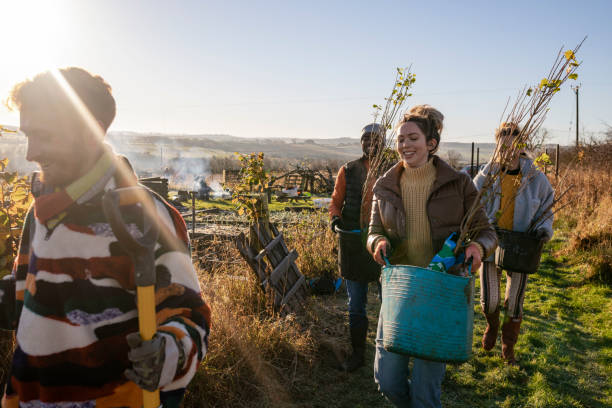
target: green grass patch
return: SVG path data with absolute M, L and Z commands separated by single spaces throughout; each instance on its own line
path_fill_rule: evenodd
M 492 352 L 485 352 L 480 346 L 480 339 L 487 322 L 480 312 L 480 306 L 475 303 L 474 359 L 466 364 L 449 367 L 443 389 L 443 399 L 449 407 L 609 407 L 612 403 L 611 371 L 612 339 L 612 310 L 611 291 L 607 286 L 585 283 L 579 265 L 568 263 L 567 257 L 556 257 L 552 254 L 562 245 L 562 240 L 557 238 L 546 246 L 538 273 L 529 276 L 524 306 L 524 318 L 516 350 L 520 363 L 518 367 L 506 367 L 500 359 L 501 349 L 500 338 Z
M 567 257 L 552 255 L 563 245 L 563 239 L 556 238 L 546 246 L 538 273 L 530 275 L 524 305 L 524 318 L 516 350 L 519 366 L 506 366 L 501 359 L 501 338 L 491 352 L 484 352 L 479 343 L 486 324 L 479 305 L 479 283 L 477 279 L 474 308 L 475 318 L 473 345 L 474 357 L 462 365 L 448 365 L 442 388 L 442 402 L 445 407 L 469 408 L 478 407 L 551 407 L 602 408 L 612 406 L 612 291 L 608 287 L 584 281 L 579 264 L 569 264 Z M 377 392 L 373 377 L 374 341 L 376 323 L 380 304 L 375 295 L 371 293 L 368 307 L 371 329 L 368 340 L 367 366 L 352 374 L 344 374 L 334 369 L 331 362 L 319 361 L 311 374 L 297 383 L 294 394 L 298 406 L 329 407 L 393 407 Z M 346 312 L 346 296 L 342 293 L 330 298 L 321 298 L 322 306 L 329 313 L 335 309 L 336 320 Z M 343 343 L 348 350 L 348 330 L 344 321 Z

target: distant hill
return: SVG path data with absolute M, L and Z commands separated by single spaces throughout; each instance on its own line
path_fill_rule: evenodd
M 333 139 L 306 139 L 288 138 L 284 139 L 272 138 L 243 138 L 226 135 L 175 135 L 141 134 L 129 132 L 110 132 L 107 139 L 120 152 L 126 154 L 132 151 L 145 150 L 158 155 L 164 154 L 170 157 L 181 155 L 191 156 L 195 153 L 206 156 L 219 155 L 230 155 L 236 152 L 240 153 L 261 152 L 270 157 L 302 160 L 317 159 L 348 160 L 360 154 L 360 144 L 358 139 L 341 138 Z
M 335 162 L 348 161 L 361 156 L 361 147 L 359 138 L 301 139 L 289 137 L 283 139 L 275 138 L 246 138 L 220 134 L 209 134 L 179 135 L 156 133 L 144 133 L 124 131 L 112 131 L 107 136 L 107 140 L 118 152 L 126 155 L 133 163 L 136 169 L 149 172 L 154 172 L 162 168 L 167 161 L 203 159 L 214 156 L 223 157 L 233 156 L 235 152 L 243 153 L 262 152 L 269 158 L 284 159 L 293 161 L 328 160 Z M 34 169 L 34 165 L 25 161 L 25 137 L 7 133 L 0 136 L 0 157 L 10 157 L 11 168 L 23 171 L 30 171 Z M 471 143 L 442 142 L 438 154 L 444 159 L 451 150 L 459 154 L 461 164 L 470 162 Z M 487 161 L 494 149 L 494 143 L 482 143 L 476 145 L 480 150 L 480 163 Z
M 359 138 L 302 139 L 294 138 L 245 138 L 228 135 L 205 134 L 197 135 L 169 135 L 152 133 L 148 134 L 129 132 L 110 132 L 107 139 L 116 147 L 154 146 L 160 149 L 184 147 L 197 148 L 210 151 L 218 154 L 222 152 L 231 153 L 237 152 L 242 153 L 261 151 L 270 156 L 282 158 L 300 158 L 323 159 L 330 158 L 337 159 L 350 158 L 361 153 L 361 147 Z M 442 142 L 440 148 L 440 154 L 444 155 L 448 150 L 453 150 L 466 157 L 471 154 L 471 143 Z M 480 143 L 475 146 L 480 148 L 481 156 L 488 158 L 494 149 L 494 143 Z
M 136 168 L 145 169 L 159 169 L 162 163 L 182 159 L 191 161 L 211 156 L 224 157 L 231 156 L 236 152 L 241 153 L 262 152 L 269 158 L 294 161 L 327 160 L 336 164 L 357 158 L 362 154 L 360 138 L 300 139 L 288 137 L 283 139 L 273 138 L 244 138 L 227 135 L 180 135 L 148 134 L 129 132 L 110 132 L 107 139 L 117 151 L 128 156 Z M 471 156 L 471 143 L 442 142 L 438 154 L 445 159 L 450 151 L 454 151 L 454 156 L 459 158 L 459 164 L 464 165 L 469 163 Z M 475 144 L 475 149 L 480 148 L 479 162 L 483 163 L 490 157 L 495 147 L 493 143 Z M 476 149 L 473 158 L 476 162 Z

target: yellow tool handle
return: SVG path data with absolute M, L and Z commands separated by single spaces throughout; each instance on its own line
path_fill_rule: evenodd
M 141 336 L 144 341 L 151 340 L 155 334 L 157 326 L 156 323 L 155 298 L 154 285 L 137 287 L 137 304 L 139 323 L 139 331 Z M 160 406 L 159 389 L 152 392 L 143 390 L 143 404 L 144 408 L 156 408 Z

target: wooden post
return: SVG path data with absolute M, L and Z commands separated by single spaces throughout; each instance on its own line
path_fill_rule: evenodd
M 471 154 L 470 171 L 470 175 L 473 179 L 474 175 L 473 173 L 474 157 L 474 149 L 475 145 L 474 142 L 472 142 L 471 147 Z
M 196 192 L 194 191 L 192 191 L 192 237 L 195 236 L 195 225 L 196 221 L 195 206 L 195 196 Z
M 251 247 L 257 251 L 263 249 L 257 237 L 254 233 L 254 229 L 263 229 L 271 235 L 270 229 L 269 212 L 267 196 L 265 192 L 253 194 L 256 199 L 255 208 L 255 219 L 253 220 L 254 228 L 250 228 L 249 243 Z
M 479 147 L 477 147 L 476 162 L 476 168 L 477 172 L 479 168 L 479 149 L 480 151 Z
M 556 180 L 558 178 L 559 168 L 559 159 L 560 147 L 558 143 L 556 146 L 555 165 L 555 176 Z

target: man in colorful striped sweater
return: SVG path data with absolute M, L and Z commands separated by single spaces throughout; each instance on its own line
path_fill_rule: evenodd
M 160 389 L 161 401 L 164 407 L 178 406 L 190 381 L 206 353 L 211 311 L 202 299 L 198 280 L 190 258 L 189 240 L 185 224 L 179 213 L 158 196 L 154 197 L 157 221 L 171 233 L 159 239 L 155 247 L 155 297 L 158 332 L 153 340 L 143 342 L 137 333 L 138 329 L 133 262 L 114 234 L 102 211 L 101 198 L 106 191 L 132 185 L 135 181 L 108 146 L 103 143 L 103 138 L 115 115 L 115 102 L 109 85 L 101 78 L 79 68 L 68 68 L 40 74 L 15 86 L 9 97 L 9 105 L 20 110 L 20 127 L 28 138 L 27 159 L 38 163 L 42 171 L 42 182 L 34 191 L 34 204 L 27 216 L 12 276 L 4 278 L 0 287 L 0 328 L 16 330 L 16 348 L 2 407 L 142 407 L 142 389 Z M 140 233 L 136 222 L 127 225 L 135 236 Z

